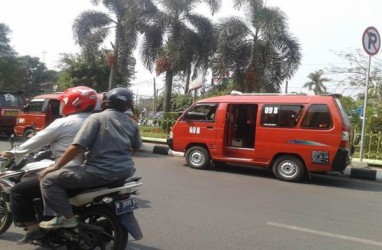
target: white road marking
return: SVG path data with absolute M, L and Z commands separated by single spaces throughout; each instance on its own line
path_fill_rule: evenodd
M 270 221 L 266 224 L 272 226 L 273 226 L 281 228 L 289 229 L 302 232 L 314 234 L 322 236 L 324 236 L 339 239 L 351 241 L 359 243 L 367 244 L 369 245 L 382 246 L 382 242 L 381 242 L 370 240 L 343 235 L 330 233 L 328 232 L 314 230 L 295 226 L 291 225 L 282 224 Z

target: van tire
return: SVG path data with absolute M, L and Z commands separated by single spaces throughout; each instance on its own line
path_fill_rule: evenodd
M 295 156 L 291 155 L 281 155 L 283 156 L 279 156 L 274 162 L 273 165 L 273 169 L 272 169 L 275 176 L 280 180 L 290 182 L 297 182 L 301 180 L 305 173 L 305 168 L 303 163 L 300 159 Z
M 35 131 L 31 129 L 27 129 L 24 133 L 23 136 L 25 140 L 26 138 L 26 140 L 30 138 L 28 137 L 32 135 L 36 132 Z
M 189 148 L 186 152 L 185 156 L 187 164 L 192 168 L 199 169 L 207 169 L 210 165 L 211 158 L 210 157 L 209 153 L 204 147 L 198 146 L 194 146 Z

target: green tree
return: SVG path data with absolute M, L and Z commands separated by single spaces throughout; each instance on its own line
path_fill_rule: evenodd
M 41 83 L 52 82 L 56 80 L 56 72 L 52 70 L 47 69 L 44 63 L 40 62 L 40 58 L 28 56 L 18 56 L 18 55 L 9 44 L 10 41 L 7 35 L 12 31 L 4 24 L 0 24 L 0 88 L 23 90 L 27 96 L 32 96 L 41 93 Z
M 335 54 L 348 62 L 347 66 L 332 66 L 326 70 L 332 75 L 333 75 L 338 87 L 344 87 L 350 95 L 357 96 L 359 100 L 363 100 L 365 96 L 364 90 L 366 82 L 366 78 L 368 67 L 368 55 L 363 51 L 359 49 L 353 51 L 339 52 Z M 382 60 L 373 57 L 373 62 L 370 69 L 368 88 L 368 105 L 374 107 L 372 115 L 378 115 L 376 111 L 376 107 L 379 106 L 382 100 Z
M 342 96 L 341 98 L 341 102 L 344 107 L 345 110 L 349 116 L 350 122 L 351 120 L 352 128 L 356 131 L 361 131 L 362 121 L 360 118 L 358 113 L 357 112 L 358 107 L 359 109 L 359 105 L 357 101 L 355 100 L 350 96 Z
M 291 78 L 298 68 L 301 59 L 300 46 L 296 38 L 291 35 L 288 30 L 286 14 L 278 8 L 267 7 L 263 0 L 234 0 L 234 8 L 244 10 L 244 18 L 240 17 L 234 17 L 226 18 L 219 22 L 218 27 L 218 34 L 217 49 L 213 64 L 213 73 L 215 78 L 224 78 L 229 73 L 240 91 L 249 92 L 280 92 L 280 86 L 284 80 Z
M 92 61 L 87 60 L 83 54 L 63 54 L 60 60 L 59 66 L 62 72 L 60 74 L 58 82 L 61 90 L 71 87 L 81 85 L 88 86 L 95 89 L 99 92 L 107 91 L 108 89 L 109 68 L 105 59 L 105 55 L 108 51 L 98 51 L 97 54 L 93 53 Z
M 53 70 L 48 70 L 44 62 L 40 62 L 40 58 L 34 57 L 29 56 L 25 56 L 19 57 L 17 59 L 19 63 L 20 71 L 20 75 L 22 83 L 21 89 L 25 92 L 27 96 L 33 96 L 41 93 L 41 84 L 49 82 L 51 83 L 57 81 L 57 72 Z
M 20 89 L 22 86 L 22 80 L 19 76 L 21 72 L 20 71 L 20 65 L 17 59 L 17 54 L 10 45 L 10 40 L 8 37 L 11 31 L 7 25 L 0 23 L 0 88 L 5 88 Z
M 136 46 L 138 34 L 143 24 L 148 22 L 150 13 L 157 11 L 155 7 L 150 0 L 92 0 L 92 3 L 97 6 L 102 2 L 103 6 L 109 11 L 106 13 L 101 11 L 91 10 L 85 11 L 76 18 L 73 25 L 73 31 L 75 40 L 83 49 L 86 56 L 91 57 L 95 54 L 101 45 L 107 38 L 112 31 L 115 35 L 113 44 L 111 42 L 112 52 L 108 54 L 107 59 L 110 66 L 109 89 L 114 88 L 116 84 L 117 72 L 125 77 L 128 81 L 134 72 L 129 65 L 132 65 L 132 52 Z
M 16 53 L 10 45 L 10 40 L 8 37 L 8 36 L 11 31 L 8 26 L 2 23 L 0 23 L 0 57 L 15 57 L 16 55 Z
M 206 70 L 214 47 L 214 35 L 212 23 L 209 19 L 193 12 L 197 4 L 204 2 L 208 4 L 213 14 L 220 8 L 221 0 L 165 0 L 160 2 L 161 11 L 156 14 L 154 23 L 146 26 L 141 51 L 141 56 L 146 67 L 151 71 L 155 61 L 155 70 L 158 75 L 162 73 L 166 72 L 163 110 L 168 113 L 171 109 L 171 100 L 173 77 L 179 73 L 186 73 L 189 80 L 193 65 L 194 79 L 197 75 L 198 70 Z M 188 91 L 188 82 L 185 89 Z
M 308 77 L 311 80 L 308 82 L 304 83 L 303 87 L 306 88 L 308 88 L 308 90 L 313 90 L 314 94 L 322 94 L 327 92 L 327 90 L 324 84 L 326 82 L 330 81 L 330 79 L 322 77 L 324 73 L 322 70 L 320 70 L 309 74 Z

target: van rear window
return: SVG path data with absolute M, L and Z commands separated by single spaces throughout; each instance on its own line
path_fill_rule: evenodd
M 0 91 L 0 106 L 9 107 L 23 107 L 24 103 L 24 97 L 21 92 L 12 92 Z
M 313 129 L 328 129 L 332 128 L 333 125 L 330 112 L 328 106 L 324 104 L 314 104 L 309 107 L 308 111 L 304 117 L 304 118 L 301 125 L 302 128 Z
M 342 104 L 339 98 L 335 98 L 336 103 L 339 108 L 343 121 L 346 125 L 346 126 L 350 127 L 351 126 L 351 122 L 350 121 L 349 116 L 345 110 L 345 109 Z
M 286 127 L 291 128 L 296 126 L 300 118 L 303 111 L 303 105 L 276 105 L 272 104 L 270 105 L 264 105 L 262 110 L 261 121 L 261 125 L 265 127 Z

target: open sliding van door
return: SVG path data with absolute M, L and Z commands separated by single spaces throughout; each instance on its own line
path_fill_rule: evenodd
M 227 113 L 225 135 L 225 146 L 224 155 L 227 157 L 253 159 L 253 152 L 255 148 L 255 143 L 256 125 L 258 105 L 256 104 L 229 104 L 227 107 Z

